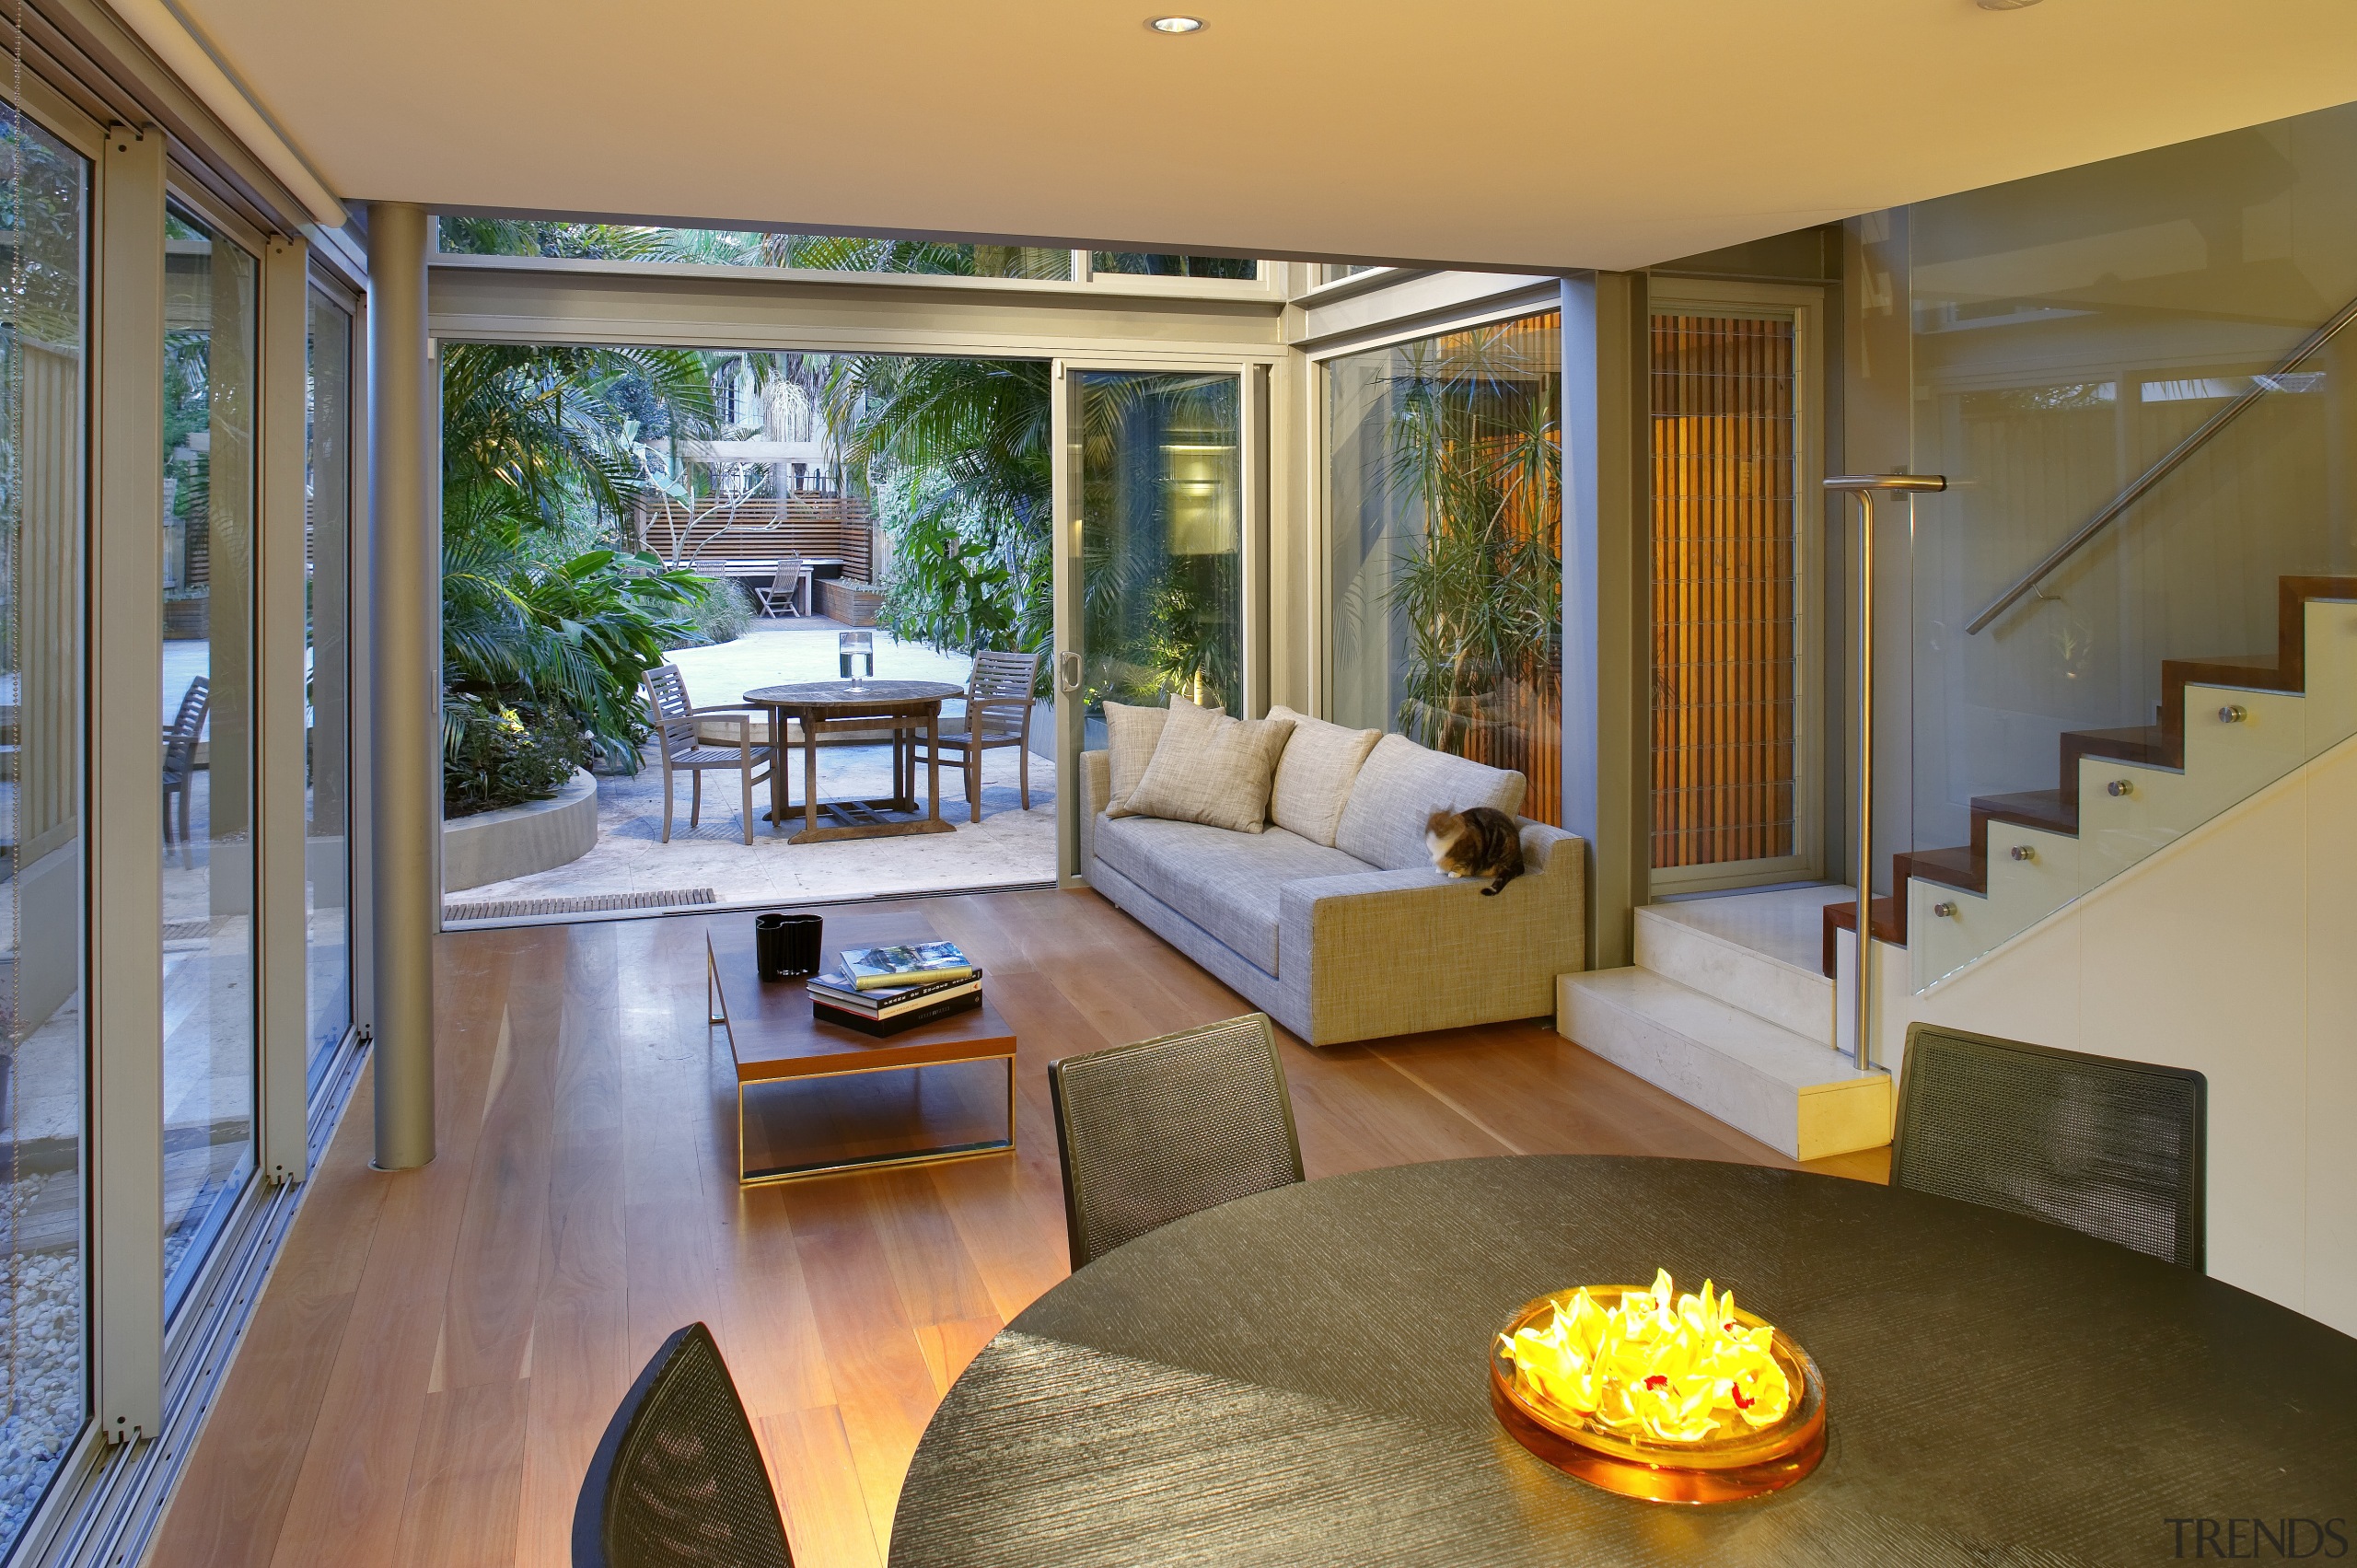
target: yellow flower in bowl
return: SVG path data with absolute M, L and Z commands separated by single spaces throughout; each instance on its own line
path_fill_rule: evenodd
M 1732 1291 L 1721 1296 L 1707 1279 L 1701 1294 L 1675 1295 L 1670 1274 L 1659 1270 L 1650 1292 L 1624 1291 L 1609 1307 L 1581 1287 L 1546 1317 L 1500 1336 L 1500 1353 L 1512 1362 L 1520 1392 L 1629 1436 L 1672 1444 L 1700 1443 L 1718 1433 L 1758 1431 L 1782 1422 L 1792 1407 L 1793 1391 L 1787 1375 L 1771 1352 L 1776 1330 L 1770 1325 L 1737 1316 Z

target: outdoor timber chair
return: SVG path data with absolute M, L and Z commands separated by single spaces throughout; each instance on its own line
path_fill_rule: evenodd
M 210 677 L 199 676 L 192 679 L 173 720 L 162 732 L 162 792 L 164 843 L 168 847 L 174 842 L 174 802 L 177 796 L 178 837 L 185 854 L 191 836 L 191 800 L 196 752 L 209 710 Z
M 916 761 L 927 760 L 927 746 L 937 746 L 943 762 L 953 762 L 963 770 L 970 822 L 981 821 L 981 768 L 987 749 L 1017 748 L 1021 807 L 1030 809 L 1028 780 L 1029 738 L 1034 708 L 1034 692 L 1041 655 L 987 651 L 975 656 L 966 696 L 962 728 L 946 730 L 936 737 L 917 742 Z
M 1049 1069 L 1065 1202 L 1071 1265 L 1075 1271 L 1115 1249 L 1167 1223 L 1224 1202 L 1303 1180 L 1303 1167 L 1287 1088 L 1268 1016 L 1255 1013 L 1166 1037 L 1051 1063 Z
M 654 1564 L 708 1564 L 717 1568 L 792 1568 L 793 1557 L 768 1472 L 734 1381 L 707 1326 L 699 1321 L 671 1334 L 645 1366 L 616 1411 L 595 1451 L 577 1498 L 572 1534 L 572 1568 L 635 1568 Z
M 706 771 L 736 771 L 739 775 L 743 836 L 748 847 L 753 843 L 753 785 L 768 779 L 776 748 L 755 735 L 762 721 L 743 707 L 694 707 L 691 703 L 678 667 L 663 664 L 647 670 L 644 685 L 661 757 L 664 799 L 662 842 L 670 841 L 675 773 L 685 770 L 691 777 L 691 830 L 700 821 L 702 773 Z
M 2198 1072 L 2061 1051 L 1917 1023 L 1910 1027 L 1892 1157 L 1892 1185 L 1969 1202 L 2069 1227 L 2195 1270 L 2204 1268 L 2204 1153 L 2206 1138 L 2206 1079 Z
M 791 553 L 781 559 L 767 587 L 755 587 L 754 591 L 761 618 L 783 616 L 803 617 L 811 570 L 797 553 Z

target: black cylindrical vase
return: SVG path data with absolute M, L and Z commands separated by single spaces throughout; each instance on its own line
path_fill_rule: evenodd
M 822 917 L 811 914 L 766 912 L 755 916 L 757 966 L 762 979 L 769 980 L 803 977 L 816 972 L 819 967 L 823 924 Z

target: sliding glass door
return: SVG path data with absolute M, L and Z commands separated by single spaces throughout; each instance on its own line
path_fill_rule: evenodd
M 1105 746 L 1104 703 L 1159 705 L 1173 696 L 1247 717 L 1245 400 L 1242 377 L 1237 371 L 1132 371 L 1065 368 L 1058 413 L 1062 454 L 1058 478 L 1057 691 L 1062 749 L 1060 777 L 1078 779 L 1078 752 Z M 1063 789 L 1065 873 L 1078 873 L 1074 848 L 1084 791 Z

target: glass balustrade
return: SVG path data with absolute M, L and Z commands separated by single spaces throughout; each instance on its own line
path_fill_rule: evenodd
M 2357 728 L 2357 605 L 2351 488 L 2357 476 L 2357 329 L 2293 366 L 2285 356 L 2357 295 L 2357 107 L 2346 107 L 1878 215 L 1852 225 L 1853 296 L 1864 308 L 1850 336 L 1849 466 L 1945 474 L 1946 492 L 1882 508 L 1889 617 L 1876 648 L 1885 680 L 1911 710 L 1904 746 L 1877 749 L 1884 848 L 1906 853 L 1884 865 L 1919 990 L 1939 980 L 2341 740 Z M 2000 610 L 1998 600 L 2207 421 L 2254 391 L 2258 394 L 2133 504 Z

